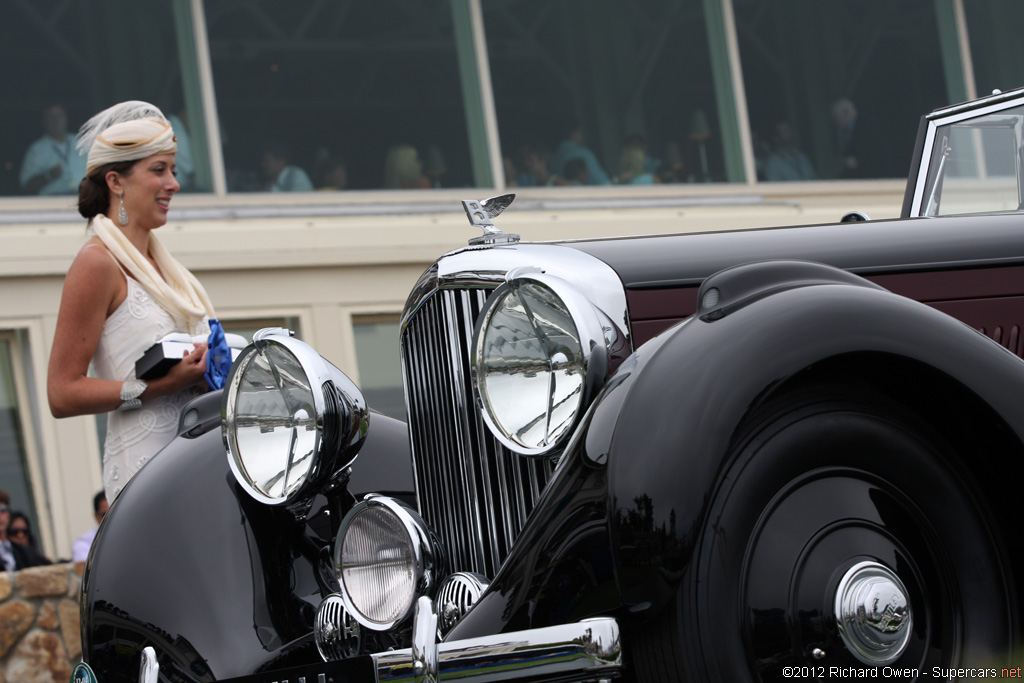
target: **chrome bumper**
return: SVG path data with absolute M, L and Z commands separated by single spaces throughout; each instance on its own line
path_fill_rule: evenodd
M 366 672 L 367 682 L 374 673 L 376 683 L 403 681 L 426 683 L 454 680 L 480 683 L 515 679 L 606 682 L 618 676 L 622 666 L 620 634 L 616 619 L 606 617 L 590 619 L 575 623 L 448 642 L 436 642 L 437 618 L 432 601 L 424 597 L 419 599 L 415 611 L 412 648 L 385 652 L 357 658 L 360 672 Z M 344 669 L 349 680 L 359 680 L 359 674 L 352 671 L 355 660 L 341 660 L 299 670 L 264 673 L 231 680 L 232 683 L 326 683 L 338 669 Z M 157 683 L 159 668 L 152 648 L 146 648 L 141 661 L 139 683 Z M 363 666 L 368 658 L 372 666 Z
M 371 655 L 376 665 L 377 682 L 398 681 L 413 681 L 427 683 L 448 680 L 478 682 L 524 678 L 539 680 L 549 677 L 563 681 L 603 681 L 618 675 L 621 665 L 621 643 L 617 622 L 612 618 L 595 618 L 576 623 L 455 641 L 437 643 L 435 639 L 437 618 L 429 598 L 421 598 L 417 604 L 413 634 L 413 648 Z

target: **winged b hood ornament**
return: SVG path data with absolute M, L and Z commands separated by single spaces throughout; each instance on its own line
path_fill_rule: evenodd
M 515 197 L 515 193 L 511 193 L 482 200 L 463 200 L 462 204 L 471 224 L 480 228 L 484 231 L 483 235 L 469 240 L 469 245 L 486 245 L 518 242 L 520 238 L 519 234 L 506 233 L 495 226 L 492 220 L 511 204 Z

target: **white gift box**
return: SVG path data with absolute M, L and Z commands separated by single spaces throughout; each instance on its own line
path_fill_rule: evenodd
M 136 361 L 136 378 L 146 380 L 156 379 L 166 374 L 172 366 L 193 350 L 194 344 L 206 342 L 208 335 L 199 335 L 193 336 L 183 333 L 171 333 L 155 343 Z M 232 353 L 232 362 L 236 359 L 244 347 L 248 345 L 248 341 L 240 335 L 225 333 L 225 339 Z

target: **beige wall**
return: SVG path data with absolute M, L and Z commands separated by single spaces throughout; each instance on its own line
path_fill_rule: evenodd
M 478 191 L 437 190 L 428 192 L 366 192 L 296 196 L 262 195 L 219 197 L 182 195 L 175 199 L 171 222 L 157 233 L 170 250 L 204 282 L 222 319 L 293 316 L 299 319 L 304 339 L 358 382 L 351 323 L 353 315 L 400 312 L 412 284 L 435 258 L 480 233 L 467 222 L 459 200 L 486 196 Z M 40 536 L 50 557 L 69 557 L 72 539 L 93 525 L 90 497 L 102 487 L 94 420 L 90 416 L 54 421 L 45 402 L 45 375 L 64 273 L 85 238 L 84 221 L 75 215 L 65 199 L 5 199 L 0 205 L 0 329 L 23 330 L 25 371 L 35 426 L 35 460 L 30 469 L 40 508 Z M 521 234 L 523 240 L 547 240 L 836 222 L 847 210 L 862 210 L 875 219 L 898 216 L 904 184 L 890 180 L 858 183 L 833 182 L 747 186 L 666 187 L 631 188 L 628 194 L 611 195 L 607 188 L 523 191 L 511 208 L 496 221 L 503 230 Z

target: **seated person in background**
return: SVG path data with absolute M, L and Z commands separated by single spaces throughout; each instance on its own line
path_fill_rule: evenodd
M 516 181 L 519 186 L 563 186 L 569 184 L 566 180 L 550 171 L 549 164 L 550 155 L 547 150 L 531 145 L 525 145 L 520 149 L 519 160 L 519 165 L 522 170 L 518 174 Z
M 592 151 L 584 145 L 585 139 L 582 123 L 576 122 L 569 128 L 566 139 L 559 143 L 550 165 L 552 172 L 565 178 L 572 180 L 567 168 L 570 159 L 581 159 L 586 165 L 588 184 L 599 185 L 607 185 L 611 182 L 609 177 Z
M 338 191 L 346 188 L 348 183 L 347 170 L 347 165 L 344 160 L 333 153 L 326 147 L 320 147 L 316 152 L 313 166 L 312 177 L 318 191 Z
M 282 143 L 273 143 L 265 149 L 262 161 L 262 166 L 265 176 L 268 180 L 267 191 L 274 192 L 302 192 L 313 191 L 313 184 L 307 173 L 300 167 L 290 164 L 290 151 L 287 146 Z
M 589 171 L 586 162 L 580 158 L 572 158 L 565 165 L 565 178 L 568 184 L 574 186 L 589 185 Z
M 102 489 L 93 498 L 94 516 L 97 525 L 84 533 L 74 540 L 72 550 L 72 562 L 83 562 L 87 560 L 89 551 L 98 529 L 99 524 L 105 515 L 109 507 L 105 493 Z
M 649 185 L 656 183 L 656 178 L 653 172 L 647 170 L 645 148 L 634 144 L 628 144 L 623 150 L 619 175 L 617 179 L 619 183 L 626 184 Z
M 433 186 L 423 172 L 423 167 L 416 148 L 407 144 L 400 144 L 390 147 L 386 159 L 384 173 L 384 189 L 429 189 Z
M 794 131 L 788 122 L 781 122 L 776 125 L 772 141 L 771 151 L 763 163 L 762 170 L 765 181 L 789 181 L 812 180 L 817 177 L 814 169 L 809 159 L 796 145 Z
M 316 189 L 328 191 L 338 191 L 347 188 L 347 166 L 342 160 L 333 160 L 326 169 L 322 177 L 321 185 Z
M 29 518 L 24 513 L 13 510 L 10 514 L 10 522 L 8 526 L 8 536 L 12 543 L 20 544 L 25 552 L 27 562 L 26 566 L 34 566 L 51 565 L 52 561 L 45 557 L 39 549 L 31 529 Z
M 433 188 L 441 188 L 443 177 L 448 173 L 447 165 L 443 154 L 437 145 L 430 145 L 427 150 L 424 173 Z
M 0 571 L 15 571 L 30 566 L 26 551 L 20 543 L 14 543 L 8 536 L 8 527 L 11 521 L 10 496 L 6 490 L 0 489 Z
M 86 169 L 86 158 L 79 153 L 75 145 L 74 135 L 67 131 L 67 114 L 61 105 L 52 105 L 44 111 L 43 119 L 44 135 L 31 144 L 25 154 L 19 177 L 19 183 L 23 192 L 27 194 L 52 195 L 65 195 L 77 193 L 80 181 L 84 178 Z
M 518 175 L 515 164 L 510 156 L 504 155 L 502 156 L 504 178 L 506 186 L 511 187 L 515 187 L 519 186 Z

